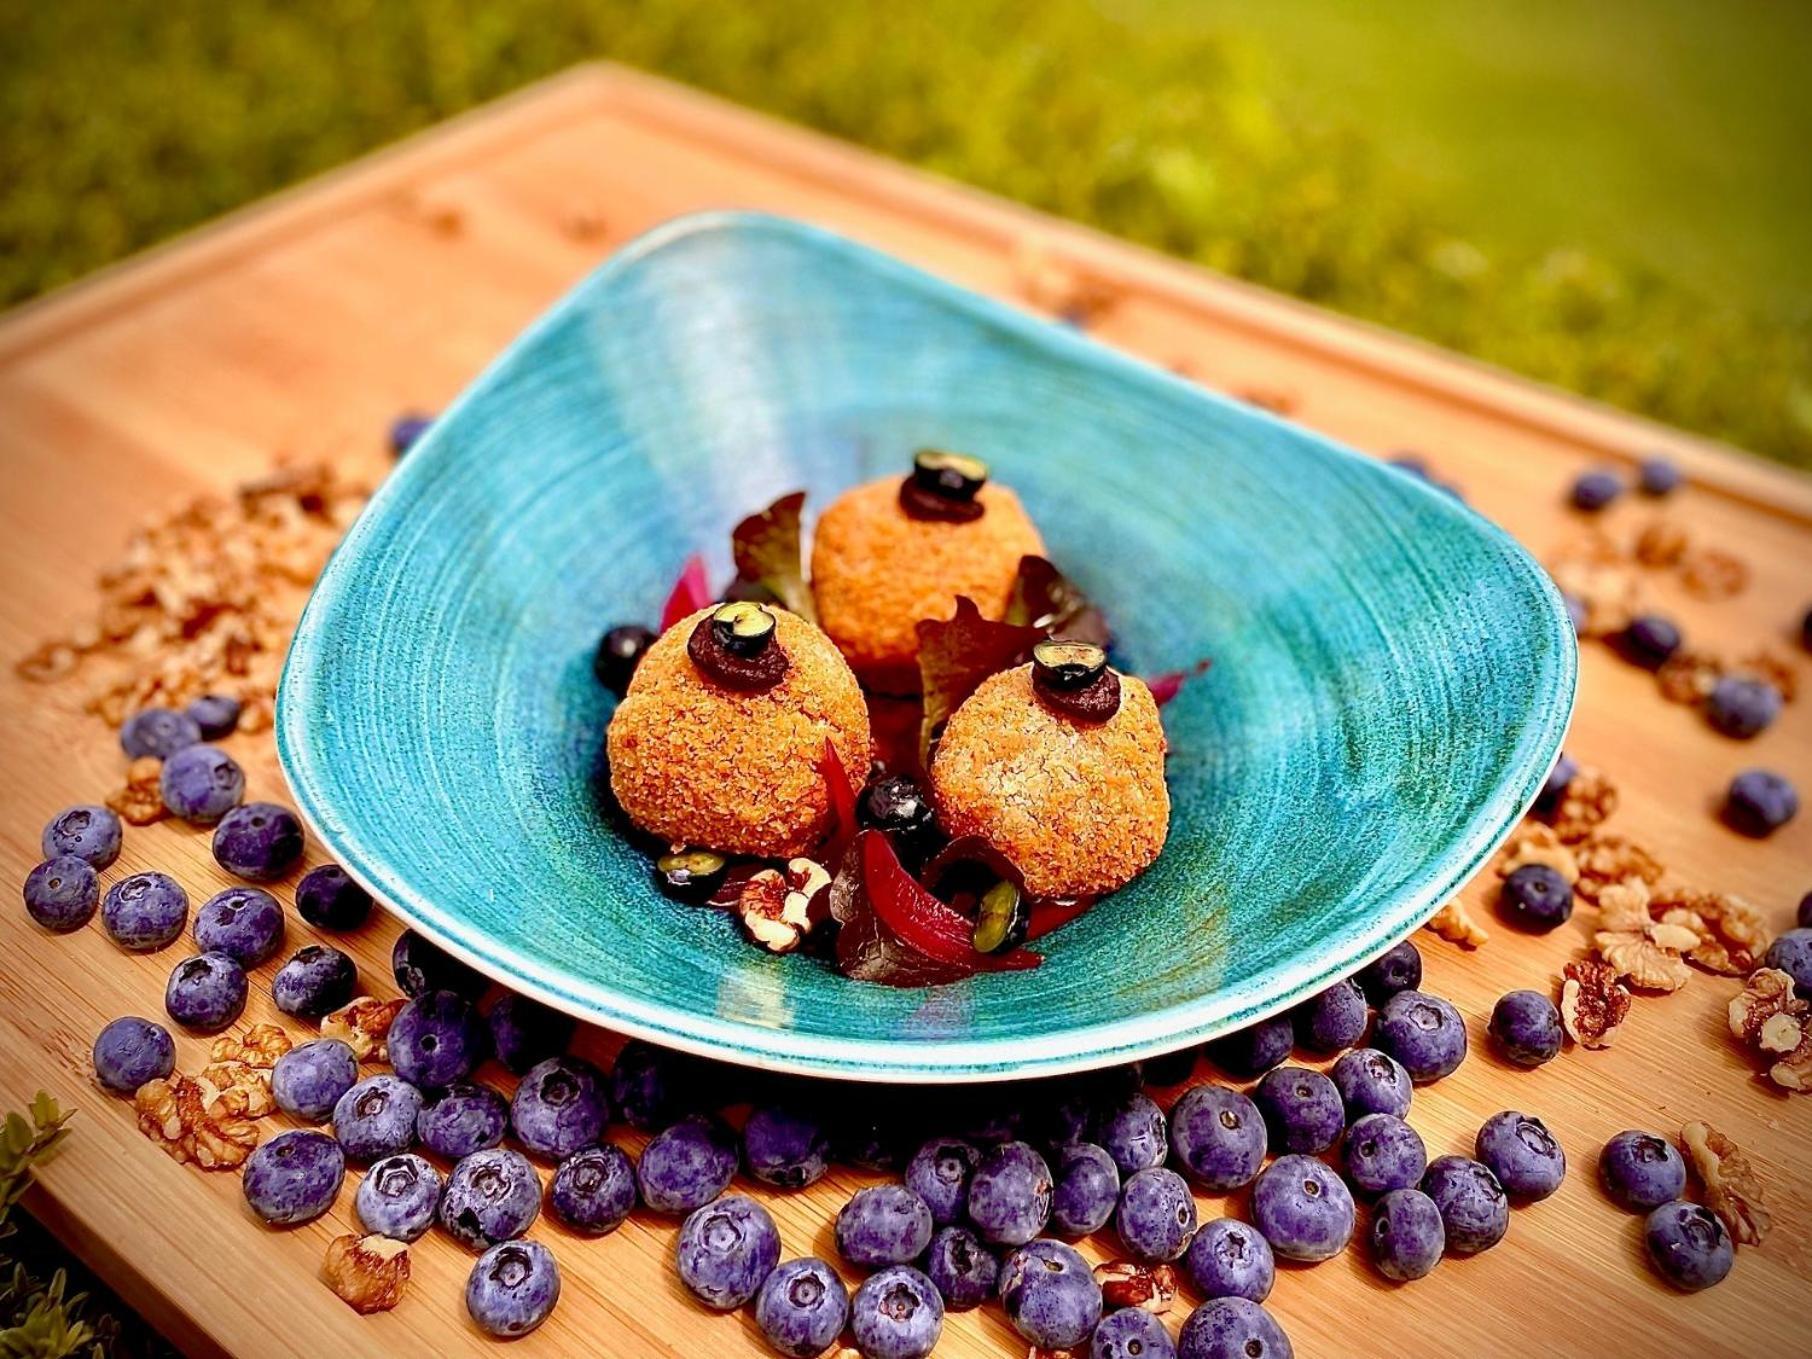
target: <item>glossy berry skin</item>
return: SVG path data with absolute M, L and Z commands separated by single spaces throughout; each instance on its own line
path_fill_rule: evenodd
M 173 878 L 158 872 L 144 872 L 119 880 L 107 892 L 101 904 L 101 924 L 112 939 L 124 949 L 139 952 L 156 951 L 180 936 L 187 919 L 188 903 L 186 892 Z
M 1127 1307 L 1108 1314 L 1097 1326 L 1091 1339 L 1086 1359 L 1176 1359 L 1175 1345 L 1164 1325 L 1155 1315 L 1135 1307 Z
M 354 997 L 357 984 L 356 966 L 348 955 L 337 949 L 325 945 L 311 944 L 299 950 L 279 969 L 272 982 L 272 998 L 280 1011 L 302 1018 L 317 1019 L 344 1005 Z
M 417 1088 L 393 1075 L 379 1074 L 360 1080 L 335 1102 L 332 1117 L 334 1133 L 350 1158 L 369 1162 L 410 1149 L 415 1139 L 415 1124 L 424 1100 Z
M 1726 676 L 1717 681 L 1706 701 L 1706 717 L 1713 729 L 1726 736 L 1738 739 L 1751 739 L 1772 725 L 1781 712 L 1783 702 L 1780 691 L 1767 682 L 1740 676 Z
M 828 1169 L 829 1137 L 825 1126 L 815 1115 L 798 1108 L 766 1104 L 751 1111 L 743 1131 L 743 1159 L 748 1172 L 758 1180 L 787 1189 L 803 1188 L 821 1179 Z
M 246 784 L 244 771 L 227 753 L 212 745 L 197 744 L 180 749 L 165 760 L 160 775 L 160 795 L 164 806 L 174 816 L 193 825 L 215 825 L 243 800 Z
M 1239 1297 L 1227 1297 L 1209 1301 L 1192 1313 L 1178 1334 L 1177 1359 L 1293 1359 L 1293 1349 L 1283 1330 L 1261 1306 Z
M 1801 927 L 1784 932 L 1771 943 L 1765 955 L 1764 966 L 1784 971 L 1793 978 L 1797 994 L 1803 999 L 1812 999 L 1812 928 Z
M 1792 820 L 1799 810 L 1799 800 L 1796 790 L 1785 778 L 1771 771 L 1755 769 L 1739 773 L 1729 785 L 1722 817 L 1732 829 L 1753 838 L 1764 838 Z
M 1653 455 L 1644 459 L 1640 465 L 1638 475 L 1638 488 L 1644 495 L 1657 498 L 1669 495 L 1681 485 L 1684 477 L 1677 464 L 1663 455 Z
M 813 1256 L 781 1263 L 764 1280 L 755 1298 L 755 1320 L 765 1339 L 776 1352 L 791 1359 L 814 1359 L 832 1346 L 843 1331 L 849 1315 L 849 1296 L 841 1279 L 827 1263 Z
M 165 760 L 176 751 L 199 742 L 203 738 L 199 726 L 193 718 L 184 713 L 167 708 L 155 707 L 141 710 L 126 720 L 119 732 L 120 745 L 130 759 L 153 757 Z
M 985 1152 L 971 1179 L 968 1209 L 970 1223 L 993 1245 L 1020 1246 L 1040 1235 L 1049 1220 L 1054 1183 L 1046 1160 L 1034 1149 L 1024 1142 L 1006 1142 Z
M 908 776 L 895 774 L 876 779 L 861 791 L 856 808 L 858 825 L 890 833 L 903 856 L 909 860 L 921 858 L 936 831 L 935 811 L 931 800 L 917 782 Z
M 92 1054 L 96 1077 L 104 1087 L 118 1094 L 130 1095 L 149 1080 L 168 1078 L 174 1068 L 174 1044 L 170 1033 L 160 1024 L 135 1016 L 125 1016 L 112 1021 L 103 1028 L 94 1042 Z
M 1680 649 L 1683 639 L 1679 627 L 1669 619 L 1656 615 L 1640 615 L 1633 618 L 1617 639 L 1618 651 L 1631 663 L 1647 670 L 1657 670 Z
M 1416 1084 L 1430 1083 L 1451 1073 L 1465 1060 L 1468 1043 L 1465 1024 L 1457 1010 L 1446 999 L 1418 991 L 1405 991 L 1390 999 L 1380 1012 L 1374 1035 L 1374 1045 L 1401 1064 Z
M 441 1173 L 425 1159 L 412 1153 L 404 1153 L 380 1159 L 370 1167 L 355 1193 L 354 1208 L 365 1231 L 412 1243 L 427 1232 L 436 1219 L 443 1183 Z
M 1546 933 L 1566 922 L 1571 916 L 1574 904 L 1572 887 L 1557 870 L 1546 864 L 1525 864 L 1512 871 L 1504 880 L 1501 890 L 1501 901 L 1507 917 L 1520 928 L 1531 932 Z
M 1445 1250 L 1445 1229 L 1440 1210 L 1431 1198 L 1416 1187 L 1392 1191 L 1382 1196 L 1374 1207 L 1369 1228 L 1369 1237 L 1374 1263 L 1384 1277 L 1401 1283 L 1423 1278 L 1438 1264 Z
M 1355 1227 L 1355 1206 L 1349 1190 L 1337 1174 L 1323 1162 L 1311 1156 L 1292 1154 L 1278 1157 L 1255 1180 L 1251 1207 L 1255 1223 L 1277 1256 L 1309 1263 L 1328 1259 L 1345 1247 Z
M 436 1089 L 467 1078 L 490 1052 L 490 1032 L 484 1020 L 470 1003 L 451 991 L 433 991 L 407 1001 L 396 1016 L 387 1036 L 389 1059 L 398 1076 L 421 1089 Z
M 388 431 L 388 443 L 393 456 L 400 458 L 405 455 L 432 425 L 432 417 L 415 412 L 409 412 L 395 417 Z
M 466 1286 L 466 1309 L 476 1325 L 490 1335 L 506 1340 L 532 1332 L 550 1315 L 560 1296 L 561 1280 L 556 1257 L 539 1242 L 510 1240 L 487 1249 L 475 1263 Z
M 601 1235 L 615 1230 L 634 1208 L 637 1198 L 635 1171 L 629 1156 L 616 1145 L 608 1143 L 579 1149 L 560 1163 L 550 1183 L 546 1201 L 553 1217 L 585 1235 Z
M 1645 1222 L 1644 1237 L 1651 1261 L 1663 1278 L 1680 1290 L 1691 1292 L 1711 1287 L 1725 1279 L 1734 1263 L 1734 1246 L 1722 1221 L 1708 1209 L 1690 1202 L 1676 1201 L 1652 1209 Z
M 1332 1053 L 1354 1047 L 1364 1035 L 1369 1019 L 1369 1010 L 1366 998 L 1356 979 L 1346 979 L 1328 988 L 1291 1012 L 1297 1042 L 1309 1052 Z
M 1184 1267 L 1195 1286 L 1207 1299 L 1237 1295 L 1256 1303 L 1265 1301 L 1275 1282 L 1275 1259 L 1271 1246 L 1256 1228 L 1237 1219 L 1217 1218 L 1203 1224 L 1192 1239 L 1184 1259 Z
M 1368 1001 L 1375 1006 L 1380 1005 L 1391 996 L 1401 991 L 1415 988 L 1420 985 L 1423 969 L 1422 958 L 1413 941 L 1407 939 L 1400 942 L 1362 969 L 1355 978 Z
M 246 973 L 237 961 L 223 953 L 203 953 L 183 960 L 173 968 L 165 991 L 165 1008 L 170 1017 L 185 1028 L 198 1033 L 217 1033 L 238 1018 L 244 1009 L 248 992 Z
M 458 1082 L 444 1089 L 428 1093 L 417 1117 L 417 1136 L 422 1146 L 438 1155 L 454 1160 L 501 1144 L 508 1129 L 510 1104 L 501 1093 L 490 1087 L 466 1082 Z
M 1499 1052 L 1514 1065 L 1529 1068 L 1540 1066 L 1558 1055 L 1563 1041 L 1563 1028 L 1557 1007 L 1547 995 L 1531 990 L 1511 991 L 1501 997 L 1494 1008 L 1489 1027 L 1489 1032 Z
M 1601 1153 L 1599 1165 L 1600 1181 L 1608 1195 L 1621 1207 L 1633 1212 L 1646 1212 L 1680 1198 L 1685 1190 L 1687 1175 L 1684 1160 L 1670 1141 L 1656 1134 L 1637 1130 L 1626 1130 L 1608 1140 Z
M 323 1123 L 330 1117 L 339 1101 L 358 1081 L 358 1060 L 351 1047 L 338 1039 L 318 1039 L 295 1047 L 278 1058 L 271 1071 L 270 1082 L 274 1102 L 283 1111 L 307 1123 Z
M 222 952 L 234 958 L 245 968 L 254 968 L 270 958 L 282 945 L 286 930 L 284 912 L 276 898 L 262 889 L 242 886 L 225 889 L 209 898 L 197 911 L 192 929 L 196 945 L 204 951 Z
M 1476 1158 L 1490 1169 L 1508 1194 L 1519 1201 L 1538 1201 L 1558 1190 L 1566 1175 L 1566 1158 L 1559 1142 L 1539 1119 L 1513 1110 L 1492 1115 L 1481 1127 L 1476 1140 Z
M 329 863 L 319 865 L 307 872 L 297 885 L 295 897 L 298 912 L 304 920 L 317 928 L 335 931 L 357 929 L 368 917 L 373 904 L 371 896 L 338 865 Z
M 722 1311 L 733 1310 L 752 1298 L 779 1261 L 780 1241 L 776 1227 L 766 1210 L 747 1196 L 730 1193 L 694 1211 L 684 1220 L 676 1244 L 677 1269 L 684 1285 L 707 1306 Z
M 860 1285 L 851 1300 L 849 1328 L 863 1359 L 924 1359 L 934 1351 L 942 1329 L 944 1310 L 941 1297 L 928 1277 L 911 1266 L 895 1266 L 876 1272 Z
M 241 1187 L 249 1206 L 266 1223 L 279 1226 L 293 1226 L 311 1221 L 330 1210 L 345 1176 L 346 1160 L 340 1145 L 329 1135 L 309 1130 L 294 1130 L 280 1134 L 256 1148 L 246 1160 Z
M 1344 1172 L 1355 1190 L 1367 1197 L 1418 1185 L 1427 1167 L 1427 1154 L 1422 1138 L 1402 1118 L 1386 1113 L 1364 1115 L 1354 1123 L 1348 1132 L 1341 1154 Z
M 435 990 L 450 990 L 470 1001 L 476 1001 L 488 987 L 488 981 L 477 971 L 412 930 L 404 930 L 398 937 L 392 952 L 392 970 L 394 978 L 405 996 L 413 998 Z
M 243 706 L 238 698 L 222 694 L 208 694 L 195 698 L 183 710 L 197 725 L 204 741 L 215 741 L 232 734 L 238 726 Z
M 28 874 L 23 887 L 23 898 L 28 913 L 39 926 L 56 933 L 69 933 L 84 926 L 94 915 L 100 897 L 98 873 L 90 863 L 73 855 L 61 855 L 39 864 Z
M 1338 1090 L 1326 1075 L 1304 1067 L 1281 1066 L 1266 1074 L 1254 1089 L 1252 1097 L 1264 1120 L 1271 1149 L 1280 1152 L 1319 1153 L 1334 1145 L 1345 1126 L 1345 1108 Z
M 637 624 L 625 624 L 612 627 L 602 635 L 593 657 L 593 672 L 600 684 L 619 697 L 623 696 L 642 657 L 657 635 L 647 627 Z
M 918 1195 L 902 1184 L 884 1184 L 858 1190 L 839 1212 L 834 1229 L 839 1253 L 852 1264 L 867 1269 L 910 1262 L 918 1257 L 928 1245 L 934 1228 L 930 1210 Z
M 1457 1156 L 1441 1156 L 1429 1164 L 1420 1188 L 1433 1200 L 1443 1219 L 1447 1252 L 1458 1255 L 1477 1254 L 1497 1244 L 1507 1232 L 1510 1206 L 1503 1187 L 1489 1167 L 1475 1160 Z
M 1401 1118 L 1406 1116 L 1413 1097 L 1413 1084 L 1406 1070 L 1393 1058 L 1374 1047 L 1347 1052 L 1337 1061 L 1329 1073 L 1342 1099 L 1347 1120 L 1352 1122 L 1368 1114 L 1385 1113 Z
M 1554 815 L 1572 782 L 1579 772 L 1579 763 L 1563 751 L 1557 758 L 1531 808 L 1531 813 L 1544 819 L 1550 819 Z M 1579 620 L 1574 620 L 1577 628 Z
M 925 1269 L 943 1299 L 947 1309 L 953 1311 L 971 1310 L 993 1297 L 997 1288 L 1000 1262 L 991 1249 L 973 1230 L 965 1226 L 954 1225 L 939 1228 L 934 1234 L 925 1256 Z
M 487 1015 L 493 1052 L 506 1068 L 520 1076 L 541 1061 L 564 1054 L 577 1027 L 572 1017 L 528 997 L 510 992 L 499 997 Z
M 1123 1186 L 1115 1221 L 1119 1235 L 1129 1254 L 1135 1259 L 1157 1263 L 1174 1261 L 1184 1253 L 1197 1228 L 1197 1212 L 1191 1191 L 1181 1176 L 1166 1168 L 1159 1167 L 1137 1172 Z
M 958 1138 L 933 1138 L 922 1145 L 907 1164 L 903 1177 L 905 1184 L 925 1202 L 936 1225 L 943 1226 L 966 1220 L 970 1176 L 979 1162 L 981 1153 L 973 1144 Z
M 1290 1057 L 1295 1042 L 1293 1025 L 1289 1016 L 1285 1014 L 1270 1017 L 1205 1045 L 1208 1058 L 1230 1075 L 1243 1079 L 1259 1076 Z
M 603 1074 L 587 1060 L 572 1056 L 547 1058 L 524 1075 L 511 1101 L 511 1128 L 518 1139 L 530 1153 L 556 1161 L 598 1141 L 609 1119 L 607 1084 Z
M 1262 1166 L 1268 1145 L 1267 1124 L 1258 1106 L 1244 1094 L 1222 1086 L 1205 1084 L 1189 1088 L 1173 1105 L 1169 1121 L 1171 1148 L 1177 1165 L 1191 1178 L 1213 1192 L 1225 1192 L 1247 1185 Z
M 725 1124 L 714 1118 L 689 1115 L 655 1136 L 643 1151 L 637 1169 L 642 1201 L 652 1210 L 669 1213 L 689 1213 L 718 1197 L 729 1185 L 738 1165 L 738 1138 Z
M 70 855 L 85 861 L 98 870 L 110 866 L 118 857 L 122 841 L 121 819 L 108 807 L 90 804 L 78 804 L 62 810 L 45 825 L 40 840 L 41 851 L 46 860 Z
M 1620 496 L 1624 488 L 1621 478 L 1615 473 L 1604 470 L 1592 470 L 1580 475 L 1573 484 L 1570 493 L 1570 501 L 1574 508 L 1589 512 L 1601 511 Z
M 541 1186 L 532 1164 L 520 1153 L 508 1148 L 494 1148 L 472 1154 L 457 1163 L 448 1178 L 440 1202 L 439 1217 L 442 1226 L 465 1247 L 477 1252 L 524 1234 L 539 1214 Z
M 1163 1110 L 1145 1094 L 1136 1092 L 1101 1112 L 1096 1123 L 1094 1140 L 1113 1157 L 1123 1176 L 1128 1176 L 1140 1170 L 1163 1165 L 1168 1155 L 1167 1121 Z
M 1012 1252 L 1003 1263 L 998 1286 L 1005 1314 L 1021 1336 L 1033 1345 L 1064 1351 L 1085 1343 L 1102 1317 L 1103 1295 L 1088 1263 L 1075 1249 L 1057 1240 L 1038 1239 Z
M 1048 1227 L 1058 1235 L 1071 1238 L 1084 1236 L 1100 1229 L 1111 1219 L 1118 1204 L 1121 1184 L 1118 1168 L 1103 1149 L 1093 1143 L 1079 1142 L 1052 1152 L 1055 1170 Z
M 217 863 L 229 873 L 244 880 L 255 882 L 271 881 L 285 876 L 302 858 L 305 837 L 300 823 L 290 810 L 275 803 L 253 802 L 238 806 L 224 815 L 216 827 L 211 848 Z

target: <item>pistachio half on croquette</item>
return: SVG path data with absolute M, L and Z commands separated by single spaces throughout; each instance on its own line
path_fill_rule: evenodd
M 988 477 L 988 465 L 980 458 L 928 447 L 915 453 L 912 472 L 901 482 L 899 495 L 901 507 L 910 517 L 953 522 L 971 522 L 986 513 L 986 505 L 976 498 Z
M 710 678 L 736 689 L 755 691 L 770 689 L 784 678 L 789 664 L 784 649 L 777 644 L 777 623 L 774 613 L 766 605 L 744 599 L 720 604 L 694 626 L 688 638 L 687 653 L 695 665 Z
M 1033 689 L 1041 701 L 1056 711 L 1081 722 L 1096 723 L 1107 721 L 1120 709 L 1121 689 L 1118 675 L 1108 666 L 1105 650 L 1088 642 L 1048 639 L 1034 646 L 1032 656 Z

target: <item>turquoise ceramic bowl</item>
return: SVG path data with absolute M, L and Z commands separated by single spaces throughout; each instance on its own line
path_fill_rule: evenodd
M 627 246 L 516 341 L 433 427 L 374 498 L 327 568 L 299 626 L 279 694 L 278 748 L 298 802 L 328 852 L 414 926 L 504 983 L 591 1021 L 680 1048 L 770 1068 L 884 1080 L 977 1080 L 1094 1068 L 1224 1033 L 1313 995 L 1410 933 L 1482 864 L 1532 799 L 1560 747 L 1575 687 L 1576 647 L 1558 596 L 1539 567 L 1498 528 L 1439 492 L 1286 423 L 822 231 L 765 216 L 709 215 L 676 221 Z M 654 619 L 683 559 L 697 549 L 725 581 L 728 531 L 741 516 L 800 486 L 819 508 L 850 484 L 894 472 L 927 443 L 977 452 L 1022 495 L 1058 562 L 1107 608 L 1129 669 L 1149 673 L 1214 661 L 1166 710 L 1174 817 L 1166 850 L 1149 873 L 1049 940 L 1045 966 L 922 991 L 853 983 L 808 958 L 764 956 L 725 915 L 672 905 L 653 890 L 645 858 L 611 832 L 595 792 L 611 701 L 588 672 L 596 638 L 612 622 Z

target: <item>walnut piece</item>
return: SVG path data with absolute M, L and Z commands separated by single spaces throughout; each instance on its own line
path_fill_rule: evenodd
M 1622 631 L 1640 609 L 1640 588 L 1635 570 L 1616 557 L 1590 544 L 1574 555 L 1557 562 L 1549 569 L 1555 584 L 1562 592 L 1579 600 L 1585 610 L 1580 635 L 1587 637 L 1603 637 Z
M 1657 678 L 1662 696 L 1671 702 L 1690 705 L 1704 702 L 1724 673 L 1722 662 L 1710 653 L 1683 648 L 1663 663 L 1657 672 Z
M 226 1170 L 240 1167 L 260 1141 L 257 1128 L 246 1114 L 247 1101 L 242 1090 L 220 1091 L 208 1082 L 176 1073 L 169 1078 L 149 1081 L 135 1092 L 134 1103 L 140 1130 L 176 1161 L 195 1164 L 204 1170 Z
M 1694 929 L 1700 940 L 1688 953 L 1689 961 L 1718 975 L 1741 976 L 1752 970 L 1769 942 L 1768 928 L 1759 911 L 1741 898 L 1722 893 L 1670 886 L 1655 891 L 1650 901 L 1650 911 L 1657 919 Z
M 1787 704 L 1796 700 L 1798 675 L 1794 666 L 1780 656 L 1762 648 L 1732 667 L 1732 673 L 1760 680 L 1774 687 Z
M 1688 547 L 1688 535 L 1680 525 L 1668 519 L 1656 519 L 1645 525 L 1638 534 L 1633 549 L 1634 558 L 1644 566 L 1658 568 L 1674 566 L 1680 562 Z
M 1573 844 L 1584 840 L 1615 811 L 1618 803 L 1617 790 L 1604 773 L 1595 767 L 1585 766 L 1572 779 L 1562 797 L 1551 823 L 1558 838 L 1565 843 Z
M 386 1038 L 391 1027 L 406 1002 L 401 999 L 381 1001 L 369 996 L 360 996 L 325 1016 L 321 1024 L 322 1037 L 338 1039 L 351 1047 L 358 1061 L 387 1060 Z
M 1681 582 L 1686 591 L 1697 599 L 1713 602 L 1729 598 L 1741 593 L 1747 586 L 1750 573 L 1747 563 L 1726 551 L 1714 548 L 1698 548 L 1686 555 L 1681 567 Z
M 1680 989 L 1690 980 L 1691 974 L 1678 949 L 1682 937 L 1688 946 L 1697 939 L 1691 931 L 1668 925 L 1653 924 L 1646 933 L 1598 932 L 1593 942 L 1600 957 L 1622 978 L 1639 990 L 1671 993 Z
M 1577 849 L 1578 877 L 1575 888 L 1578 895 L 1588 901 L 1597 901 L 1606 886 L 1633 880 L 1652 886 L 1663 876 L 1663 866 L 1645 847 L 1619 834 L 1591 835 Z
M 1812 1019 L 1802 1018 L 1800 1022 L 1800 1040 L 1797 1046 L 1770 1067 L 1768 1076 L 1776 1085 L 1796 1093 L 1812 1093 Z
M 1501 877 L 1507 877 L 1519 868 L 1532 864 L 1539 864 L 1555 869 L 1570 885 L 1579 878 L 1579 866 L 1573 850 L 1559 839 L 1552 827 L 1536 822 L 1525 822 L 1505 845 L 1504 858 L 1499 862 L 1497 870 Z
M 772 953 L 785 953 L 794 950 L 813 926 L 812 900 L 830 886 L 830 876 L 823 867 L 810 859 L 796 858 L 788 862 L 785 873 L 769 868 L 752 875 L 745 883 L 737 901 L 737 914 L 748 934 Z
M 1175 1268 L 1167 1264 L 1149 1265 L 1127 1260 L 1098 1264 L 1092 1272 L 1101 1288 L 1105 1307 L 1110 1310 L 1126 1307 L 1136 1307 L 1157 1315 L 1164 1315 L 1169 1311 L 1176 1296 L 1177 1282 Z
M 149 825 L 169 815 L 162 799 L 160 784 L 162 763 L 157 757 L 147 756 L 133 760 L 128 766 L 123 787 L 107 795 L 104 803 L 128 823 L 135 826 Z
M 1627 1017 L 1631 1002 L 1630 992 L 1620 983 L 1615 968 L 1599 960 L 1567 963 L 1564 970 L 1560 1006 L 1563 1027 L 1568 1035 L 1583 1047 L 1596 1049 L 1610 1046 L 1619 1028 Z
M 255 1119 L 267 1116 L 275 1110 L 269 1071 L 239 1061 L 214 1062 L 202 1070 L 201 1079 L 217 1088 L 225 1098 L 232 1091 L 237 1111 L 247 1118 Z
M 273 1023 L 263 1022 L 254 1025 L 241 1035 L 224 1035 L 215 1039 L 210 1048 L 210 1060 L 216 1063 L 239 1063 L 267 1070 L 292 1049 L 292 1041 L 283 1028 Z
M 1745 1044 L 1773 1053 L 1790 1053 L 1799 1043 L 1803 1020 L 1812 1006 L 1795 995 L 1793 977 L 1781 969 L 1760 968 L 1748 976 L 1744 991 L 1729 1002 L 1727 1018 L 1731 1033 Z
M 1771 1218 L 1762 1201 L 1761 1185 L 1752 1165 L 1732 1140 L 1703 1121 L 1686 1123 L 1681 1132 L 1680 1143 L 1704 1188 L 1705 1203 L 1723 1222 L 1737 1245 L 1759 1246 L 1771 1228 Z
M 1424 927 L 1468 950 L 1475 949 L 1488 942 L 1489 934 L 1471 915 L 1468 908 L 1460 898 L 1455 897 L 1442 906 L 1426 923 Z
M 360 1237 L 351 1233 L 335 1237 L 328 1245 L 323 1270 L 324 1278 L 334 1293 L 360 1314 L 390 1310 L 400 1302 L 410 1278 L 411 1269 L 407 1243 L 375 1234 Z

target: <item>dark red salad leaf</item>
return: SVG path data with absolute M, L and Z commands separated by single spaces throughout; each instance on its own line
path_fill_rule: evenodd
M 1148 678 L 1146 682 L 1155 702 L 1160 708 L 1175 698 L 1187 680 L 1204 673 L 1211 667 L 1212 661 L 1204 658 L 1186 670 L 1165 672 Z
M 663 609 L 660 630 L 664 632 L 678 622 L 711 604 L 713 600 L 710 590 L 704 562 L 700 555 L 695 553 L 687 559 Z
M 806 497 L 805 491 L 796 491 L 780 498 L 763 511 L 743 519 L 733 531 L 732 550 L 739 579 L 762 587 L 787 609 L 808 619 L 815 619 L 812 595 L 806 580 L 801 543 L 801 513 Z
M 922 762 L 929 766 L 929 752 L 934 738 L 957 707 L 988 677 L 1017 663 L 1044 634 L 1039 628 L 984 619 L 973 600 L 959 595 L 953 617 L 947 620 L 920 620 L 916 625 L 919 642 L 919 662 L 924 710 L 921 731 L 920 752 Z
M 856 833 L 856 794 L 834 743 L 827 737 L 819 763 L 819 772 L 826 782 L 833 821 L 824 849 L 826 863 L 839 863 Z
M 1062 574 L 1054 564 L 1042 556 L 1028 555 L 1021 558 L 1005 618 L 1008 624 L 1035 627 L 1053 637 L 1092 643 L 1105 648 L 1111 644 L 1111 633 L 1104 615 L 1074 582 Z

